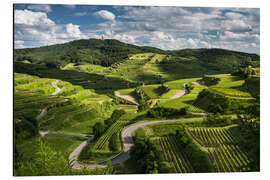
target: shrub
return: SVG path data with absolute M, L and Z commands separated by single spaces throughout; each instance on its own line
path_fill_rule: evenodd
M 126 113 L 123 109 L 119 109 L 121 110 L 114 110 L 114 111 L 111 116 L 111 117 L 105 120 L 104 122 L 106 126 L 106 128 L 110 127 L 111 125 L 117 121 L 120 117 Z
M 120 147 L 120 143 L 118 133 L 116 133 L 118 132 L 114 133 L 111 137 L 109 141 L 109 147 L 110 151 L 111 151 L 115 152 L 120 150 L 119 147 Z
M 221 79 L 216 77 L 206 76 L 204 75 L 202 79 L 202 81 L 203 81 L 205 85 L 210 86 L 218 84 L 218 83 Z
M 155 91 L 156 93 L 160 95 L 169 91 L 170 89 L 168 85 L 162 84 L 162 85 L 158 87 Z
M 195 89 L 194 88 L 193 84 L 189 83 L 190 84 L 185 84 L 185 86 L 184 86 L 187 94 L 189 94 L 191 90 Z
M 226 114 L 233 113 L 243 113 L 243 110 L 254 103 L 255 100 L 253 99 L 244 99 L 232 98 L 222 95 L 216 93 L 212 91 L 205 89 L 201 91 L 198 96 L 194 103 L 194 104 L 200 108 L 212 113 L 222 113 Z
M 207 126 L 212 125 L 226 125 L 231 123 L 231 119 L 220 115 L 219 113 L 215 114 L 208 114 L 206 117 L 205 119 L 204 117 L 203 124 L 209 125 Z
M 245 79 L 246 78 L 250 77 L 251 75 L 255 75 L 257 74 L 255 70 L 255 69 L 250 66 L 249 66 L 245 68 L 240 68 L 236 71 L 232 73 L 232 75 L 241 77 Z
M 95 136 L 95 138 L 97 138 L 102 135 L 105 130 L 105 128 L 103 124 L 99 122 L 97 122 L 93 127 L 93 132 Z
M 130 152 L 131 156 L 131 161 L 135 163 L 136 165 L 136 173 L 156 173 L 160 172 L 167 173 L 163 171 L 167 171 L 168 169 L 163 162 L 162 158 L 161 153 L 158 149 L 149 139 L 145 139 L 137 138 L 135 141 L 134 146 L 132 147 Z
M 147 114 L 148 114 L 148 116 L 156 118 L 163 117 L 173 116 L 180 115 L 186 115 L 187 113 L 187 109 L 186 107 L 179 109 L 169 108 L 159 107 L 155 107 L 157 108 L 153 108 L 149 110 Z
M 24 163 L 25 164 L 20 164 L 18 169 L 15 170 L 15 176 L 40 176 L 59 175 L 64 175 L 71 174 L 71 169 L 70 167 L 68 158 L 66 158 L 61 154 L 57 152 L 50 148 L 46 142 L 43 142 L 40 138 L 38 141 L 38 150 L 36 154 L 36 156 L 33 161 Z

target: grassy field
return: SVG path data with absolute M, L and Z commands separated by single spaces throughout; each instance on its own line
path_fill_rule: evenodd
M 70 63 L 68 64 L 62 68 L 60 69 L 65 70 L 75 70 L 81 72 L 93 73 L 103 75 L 110 72 L 110 69 L 99 65 L 89 64 L 75 65 L 74 63 Z
M 156 99 L 160 97 L 159 96 L 162 94 L 158 91 L 158 87 L 162 86 L 159 84 L 155 84 L 157 85 L 148 85 L 142 86 L 140 87 L 143 92 L 149 97 L 152 99 Z
M 187 84 L 192 82 L 195 81 L 199 80 L 201 78 L 190 78 L 186 79 L 182 79 L 173 81 L 170 81 L 163 84 L 168 85 L 169 88 L 172 89 L 180 89 L 184 90 L 184 84 Z
M 235 97 L 251 98 L 252 96 L 251 97 L 250 93 L 243 91 L 238 90 L 229 88 L 228 88 L 212 87 L 210 89 L 215 92 L 219 94 L 223 94 L 224 96 Z
M 180 109 L 186 107 L 188 107 L 190 112 L 204 112 L 203 110 L 193 105 L 193 103 L 197 97 L 201 90 L 202 91 L 205 87 L 206 86 L 194 85 L 194 89 L 188 94 L 186 94 L 178 98 L 174 99 L 164 99 L 167 97 L 171 97 L 180 90 L 174 89 L 173 89 L 161 96 L 162 99 L 159 100 L 158 105 L 158 106 L 162 107 L 171 108 L 175 108 Z M 194 79 L 189 79 L 185 82 L 192 82 L 198 80 L 198 78 Z M 172 83 L 173 87 L 177 87 L 177 85 L 174 81 L 174 83 Z M 181 84 L 184 84 L 184 81 L 180 80 Z M 173 92 L 170 92 L 171 91 Z

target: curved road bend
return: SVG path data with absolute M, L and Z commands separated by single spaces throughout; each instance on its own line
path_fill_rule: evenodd
M 111 159 L 112 164 L 114 165 L 119 163 L 123 163 L 125 161 L 130 158 L 130 150 L 131 148 L 134 144 L 132 137 L 132 133 L 139 128 L 149 125 L 164 122 L 174 122 L 181 121 L 200 120 L 204 118 L 182 118 L 184 119 L 164 120 L 148 121 L 144 122 L 140 122 L 132 124 L 124 128 L 122 132 L 122 139 L 124 147 L 124 149 L 120 154 L 115 157 Z M 105 161 L 95 164 L 82 164 L 77 161 L 77 159 L 79 155 L 82 150 L 89 142 L 93 140 L 93 136 L 86 141 L 82 143 L 70 154 L 69 159 L 72 164 L 72 168 L 77 169 L 85 168 L 92 169 L 99 168 L 103 168 L 107 166 L 107 162 Z
M 57 85 L 57 83 L 60 81 L 58 80 L 54 81 L 56 82 L 52 82 L 52 86 L 57 89 L 56 90 L 56 91 L 51 94 L 52 95 L 57 95 L 61 90 Z

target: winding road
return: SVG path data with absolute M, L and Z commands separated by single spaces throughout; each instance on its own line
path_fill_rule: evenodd
M 130 158 L 130 150 L 131 148 L 134 144 L 132 137 L 132 133 L 139 128 L 149 125 L 163 122 L 167 122 L 188 121 L 201 120 L 204 118 L 182 118 L 184 119 L 164 120 L 148 121 L 144 122 L 140 122 L 132 124 L 124 128 L 121 135 L 122 137 L 122 141 L 124 146 L 123 151 L 114 157 L 107 160 L 111 160 L 112 164 L 113 165 L 117 164 L 122 163 Z M 107 163 L 106 160 L 102 162 L 95 164 L 82 164 L 77 161 L 78 157 L 80 153 L 85 146 L 92 141 L 94 137 L 92 136 L 87 140 L 82 143 L 70 154 L 69 159 L 72 165 L 72 168 L 77 169 L 86 168 L 90 169 L 101 168 L 107 167 Z
M 52 81 L 52 85 L 55 89 L 56 87 L 56 91 L 51 94 L 52 95 L 57 95 L 61 90 L 57 85 L 57 83 L 60 81 L 57 80 L 53 82 Z
M 55 89 L 56 88 L 55 92 L 54 92 L 50 95 L 57 95 L 61 90 L 57 85 L 57 84 L 59 81 L 57 80 L 53 82 L 52 81 L 52 85 Z M 47 107 L 46 107 L 42 109 L 41 113 L 37 115 L 36 120 L 38 120 L 42 117 L 47 113 Z M 39 133 L 42 137 L 46 135 L 47 133 L 48 135 L 48 131 L 39 131 Z

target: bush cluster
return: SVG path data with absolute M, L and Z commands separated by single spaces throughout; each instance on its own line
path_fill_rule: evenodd
M 257 74 L 255 70 L 256 69 L 254 69 L 250 66 L 249 66 L 245 68 L 240 68 L 236 71 L 232 73 L 232 75 L 241 77 L 245 79 L 251 76 L 251 75 L 255 75 Z
M 179 109 L 169 108 L 159 107 L 155 107 L 157 108 L 153 108 L 148 111 L 147 115 L 150 117 L 156 118 L 172 116 L 181 115 L 186 115 L 187 113 L 187 107 L 186 107 Z
M 120 137 L 119 139 L 119 133 L 117 132 L 115 133 L 111 136 L 111 137 L 109 141 L 109 147 L 110 151 L 116 152 L 120 150 L 121 144 L 120 139 L 119 141 Z
M 205 85 L 210 86 L 218 84 L 218 83 L 221 79 L 220 78 L 207 76 L 204 75 L 202 79 L 202 81 L 203 81 Z
M 218 113 L 222 114 L 237 113 L 243 113 L 245 108 L 249 106 L 253 103 L 254 100 L 250 99 L 244 100 L 246 99 L 236 99 L 238 98 L 233 99 L 210 91 L 206 89 L 204 89 L 204 90 L 200 92 L 196 100 L 195 101 L 195 105 L 197 105 L 201 108 L 206 110 L 208 112 L 214 113 L 214 114 Z
M 148 139 L 136 138 L 135 141 L 134 145 L 131 149 L 131 159 L 130 161 L 135 163 L 136 168 L 136 173 L 140 173 L 141 174 L 146 173 L 148 174 L 167 173 L 169 172 L 169 168 L 162 158 L 161 153 L 157 147 Z

